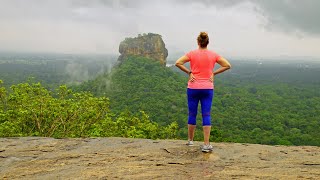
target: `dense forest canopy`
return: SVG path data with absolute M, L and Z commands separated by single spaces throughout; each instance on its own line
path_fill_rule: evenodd
M 140 57 L 130 57 L 109 71 L 98 74 L 88 73 L 88 77 L 92 75 L 97 78 L 89 78 L 79 85 L 72 86 L 67 97 L 60 98 L 59 91 L 55 94 L 53 90 L 58 88 L 60 84 L 70 82 L 70 77 L 61 73 L 65 68 L 65 61 L 54 61 L 50 63 L 34 64 L 32 60 L 25 60 L 24 64 L 17 61 L 10 63 L 6 62 L 6 68 L 1 64 L 0 76 L 6 85 L 1 89 L 0 136 L 41 135 L 58 137 L 65 136 L 77 137 L 82 136 L 119 136 L 136 137 L 134 133 L 141 134 L 137 137 L 158 138 L 174 138 L 185 139 L 187 132 L 186 126 L 187 120 L 186 86 L 187 76 L 174 67 L 164 67 L 154 61 Z M 234 68 L 226 73 L 216 76 L 215 83 L 215 95 L 212 110 L 212 120 L 213 126 L 211 140 L 216 141 L 225 141 L 270 144 L 297 145 L 315 145 L 320 146 L 320 78 L 320 63 L 314 62 L 292 61 L 260 61 L 230 60 Z M 75 107 L 82 107 L 89 103 L 93 108 L 91 112 L 82 111 L 77 112 L 78 118 L 73 122 L 79 124 L 88 120 L 88 126 L 82 128 L 81 134 L 71 128 L 66 133 L 62 121 L 60 125 L 54 125 L 54 117 L 43 126 L 49 129 L 55 127 L 56 131 L 50 134 L 40 134 L 48 131 L 37 128 L 37 120 L 33 117 L 37 117 L 41 114 L 33 114 L 39 110 L 39 103 L 50 103 L 45 105 L 53 112 L 47 112 L 46 116 L 68 118 L 68 113 L 75 112 Z M 26 81 L 26 77 L 34 77 L 35 81 L 41 81 L 45 86 L 36 83 L 18 84 Z M 105 111 L 100 112 L 99 105 L 100 101 L 106 101 Z M 71 108 L 63 115 L 55 114 L 61 111 L 61 106 Z M 54 66 L 56 71 L 46 71 L 48 76 L 42 76 L 41 70 L 49 69 Z M 202 131 L 196 130 L 196 140 L 202 140 Z M 117 127 L 118 134 L 107 134 L 113 129 L 109 126 Z M 36 100 L 26 108 L 21 104 Z M 198 115 L 198 129 L 201 129 L 201 117 Z M 41 91 L 41 93 L 26 93 L 32 91 Z M 91 65 L 85 62 L 82 67 Z M 95 72 L 98 68 L 94 69 L 88 72 Z M 11 90 L 7 87 L 14 84 Z M 131 133 L 125 135 L 126 130 Z M 107 116 L 98 116 L 99 113 Z M 39 102 L 39 97 L 44 100 Z M 50 87 L 49 91 L 44 87 Z M 146 127 L 142 126 L 146 122 Z M 171 135 L 165 136 L 166 133 Z

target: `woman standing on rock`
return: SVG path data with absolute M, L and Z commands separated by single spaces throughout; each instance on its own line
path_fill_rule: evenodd
M 192 146 L 193 142 L 194 134 L 196 126 L 196 120 L 198 104 L 200 100 L 201 106 L 203 124 L 204 144 L 202 147 L 202 152 L 207 152 L 212 151 L 213 148 L 210 144 L 209 140 L 211 128 L 211 109 L 212 101 L 214 93 L 214 76 L 231 68 L 230 63 L 224 58 L 220 56 L 216 53 L 206 48 L 209 42 L 209 38 L 207 32 L 201 32 L 197 39 L 198 45 L 198 49 L 189 52 L 177 60 L 175 65 L 183 71 L 189 74 L 189 78 L 187 91 L 188 103 L 189 114 L 188 119 L 188 141 L 187 145 Z M 215 71 L 214 70 L 215 63 L 218 63 L 221 67 Z M 190 70 L 183 65 L 188 62 L 190 62 Z

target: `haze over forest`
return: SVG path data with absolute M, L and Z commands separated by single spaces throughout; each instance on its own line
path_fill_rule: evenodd
M 149 32 L 161 34 L 168 49 L 169 56 L 179 56 L 188 51 L 197 48 L 195 38 L 200 31 L 207 31 L 211 39 L 209 47 L 226 57 L 273 58 L 291 59 L 291 57 L 314 59 L 319 60 L 320 56 L 319 46 L 320 42 L 320 10 L 320 0 L 305 0 L 301 1 L 289 0 L 231 0 L 227 1 L 213 0 L 201 0 L 197 1 L 187 0 L 97 0 L 90 1 L 82 0 L 66 0 L 62 1 L 40 0 L 0 0 L 0 52 L 37 52 L 85 54 L 118 54 L 118 44 L 126 37 L 132 37 Z

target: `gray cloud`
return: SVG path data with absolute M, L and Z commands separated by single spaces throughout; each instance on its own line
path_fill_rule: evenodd
M 303 34 L 320 35 L 320 22 L 318 18 L 320 17 L 320 0 L 227 0 L 223 1 L 219 0 L 200 0 L 196 3 L 201 3 L 207 7 L 214 6 L 218 8 L 229 8 L 238 5 L 242 3 L 246 3 L 250 2 L 257 6 L 256 11 L 265 17 L 267 21 L 266 28 L 270 30 L 278 30 L 288 32 Z M 179 2 L 183 1 L 177 0 Z M 192 0 L 189 1 L 192 2 Z
M 287 32 L 292 32 L 305 33 L 315 35 L 320 35 L 320 22 L 318 18 L 320 17 L 320 0 L 280 0 L 282 1 L 276 0 L 251 0 L 258 5 L 258 12 L 262 13 L 266 17 L 268 21 L 267 28 L 275 30 L 283 30 Z
M 228 8 L 245 2 L 249 0 L 196 0 L 198 1 L 190 0 L 175 0 L 175 2 L 182 4 L 197 4 L 201 4 L 207 7 L 213 6 L 221 8 Z
M 209 8 L 213 6 L 217 8 L 228 8 L 236 6 L 243 3 L 253 3 L 256 7 L 256 11 L 260 14 L 265 17 L 267 21 L 265 27 L 269 30 L 275 30 L 288 32 L 308 34 L 316 35 L 320 35 L 320 22 L 318 18 L 320 17 L 320 0 L 222 0 L 198 0 L 200 1 L 186 0 L 190 3 L 196 3 L 201 4 Z M 184 0 L 176 0 L 176 2 L 183 3 L 186 1 Z
M 135 36 L 140 33 L 154 32 L 162 35 L 170 53 L 185 51 L 196 47 L 195 39 L 199 31 L 208 31 L 211 39 L 210 45 L 223 54 L 235 56 L 266 56 L 271 53 L 301 55 L 311 55 L 320 57 L 320 53 L 315 47 L 319 42 L 320 29 L 315 17 L 320 17 L 318 10 L 320 1 L 314 0 L 304 0 L 298 1 L 288 0 L 165 0 L 52 0 L 0 0 L 0 50 L 52 51 L 56 52 L 93 53 L 118 53 L 118 44 L 126 37 Z M 290 32 L 302 34 L 302 39 L 289 33 L 282 32 Z

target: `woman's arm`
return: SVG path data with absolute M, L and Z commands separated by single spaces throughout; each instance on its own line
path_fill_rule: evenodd
M 176 61 L 175 66 L 176 66 L 180 69 L 188 74 L 191 72 L 192 71 L 190 71 L 183 65 L 187 62 L 189 62 L 189 58 L 187 56 L 183 56 L 181 57 Z
M 220 57 L 217 62 L 221 67 L 217 69 L 217 70 L 213 72 L 213 75 L 216 75 L 225 71 L 231 68 L 231 67 L 230 63 L 225 59 L 226 58 Z
M 190 61 L 188 57 L 184 55 L 185 56 L 180 57 L 176 62 L 175 65 L 180 69 L 186 73 L 189 74 L 189 81 L 193 82 L 195 81 L 195 77 L 193 75 L 191 71 L 184 66 L 185 63 Z

